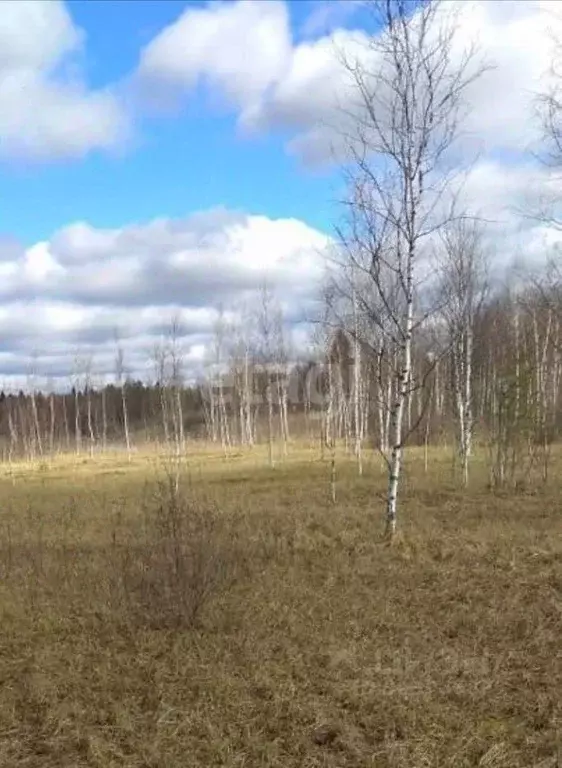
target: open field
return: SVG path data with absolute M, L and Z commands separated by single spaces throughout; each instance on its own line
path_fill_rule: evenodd
M 407 459 L 400 509 L 402 532 L 392 547 L 381 542 L 384 477 L 378 461 L 367 462 L 361 479 L 352 461 L 338 460 L 337 504 L 330 503 L 330 465 L 304 449 L 270 470 L 262 453 L 225 459 L 213 452 L 191 453 L 178 498 L 154 456 L 112 457 L 0 469 L 0 766 L 169 768 L 215 766 L 298 768 L 421 767 L 551 768 L 562 763 L 562 674 L 560 648 L 562 625 L 562 457 L 557 457 L 548 488 L 517 494 L 491 494 L 486 487 L 485 458 L 480 457 L 469 492 L 460 491 L 452 481 L 448 456 L 432 452 L 426 474 L 422 456 L 411 451 Z M 190 556 L 197 565 L 178 571 L 169 564 Z

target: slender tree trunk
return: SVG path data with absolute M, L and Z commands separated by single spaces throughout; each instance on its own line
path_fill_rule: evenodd
M 427 476 L 428 470 L 428 451 L 430 432 L 430 418 L 428 413 L 425 423 L 424 436 L 424 471 Z
M 287 454 L 288 430 L 286 411 L 284 407 L 283 386 L 279 372 L 276 373 L 276 383 L 278 406 L 279 423 L 284 455 L 285 457 Z
M 208 388 L 209 396 L 209 424 L 210 428 L 209 437 L 214 444 L 217 440 L 216 410 L 214 386 L 214 378 L 211 372 Z
M 386 456 L 390 450 L 390 441 L 391 417 L 393 397 L 393 379 L 388 370 L 387 372 L 387 376 L 385 398 L 383 432 L 383 451 Z M 393 354 L 394 361 L 392 365 L 396 365 L 396 357 L 394 352 Z
M 224 395 L 222 373 L 219 373 L 219 395 L 218 399 L 219 417 L 219 424 L 222 444 L 224 455 L 226 456 L 231 447 L 230 430 L 229 431 L 228 417 Z
M 287 445 L 290 439 L 289 425 L 288 416 L 288 404 L 287 383 L 285 378 L 282 383 L 281 392 L 281 401 L 280 405 L 282 416 L 282 421 L 284 433 L 285 449 L 285 453 L 287 450 Z
M 355 445 L 354 449 L 357 462 L 359 475 L 363 474 L 362 447 L 361 416 L 360 414 L 361 394 L 360 388 L 361 380 L 361 358 L 359 338 L 359 328 L 357 310 L 357 301 L 354 289 L 353 296 L 354 345 L 353 380 L 354 429 L 355 439 Z
M 70 431 L 69 426 L 67 409 L 66 400 L 66 394 L 62 394 L 62 402 L 63 418 L 64 428 L 66 443 L 66 449 L 67 453 L 70 453 Z
M 75 437 L 76 455 L 79 456 L 81 448 L 81 433 L 80 416 L 79 393 L 77 387 L 75 390 Z
M 54 395 L 51 391 L 49 399 L 50 417 L 49 449 L 50 455 L 53 458 L 54 452 L 55 423 L 55 406 Z
M 31 395 L 31 402 L 32 410 L 33 422 L 36 438 L 36 443 L 39 451 L 39 455 L 43 458 L 43 449 L 41 431 L 38 415 L 37 403 L 35 393 L 32 388 Z
M 9 405 L 8 414 L 9 427 L 10 437 L 9 458 L 10 464 L 13 456 L 18 450 L 18 436 L 17 427 L 14 422 L 12 415 L 12 409 Z
M 515 305 L 513 319 L 515 342 L 515 395 L 514 420 L 517 424 L 519 421 L 521 404 L 520 401 L 521 378 L 520 369 L 520 331 L 519 308 Z
M 404 336 L 401 346 L 401 361 L 402 367 L 397 384 L 396 400 L 392 408 L 391 423 L 392 448 L 390 461 L 386 518 L 386 534 L 390 537 L 395 535 L 397 524 L 397 497 L 401 470 L 403 450 L 403 426 L 404 412 L 409 395 L 412 363 L 413 298 L 413 281 L 414 245 L 410 242 L 407 260 L 406 286 L 406 312 L 403 322 L 403 330 Z
M 102 449 L 105 454 L 107 447 L 107 416 L 106 387 L 104 383 L 101 392 L 102 419 Z
M 385 457 L 388 452 L 388 419 L 389 409 L 388 386 L 385 384 L 383 374 L 383 364 L 384 350 L 381 343 L 377 357 L 376 395 L 378 416 L 379 440 L 379 450 Z
M 469 460 L 472 453 L 473 427 L 472 388 L 472 373 L 473 335 L 472 328 L 468 327 L 466 334 L 466 339 L 464 375 L 464 441 L 462 451 L 462 460 L 463 480 L 465 487 L 468 486 Z
M 163 381 L 159 386 L 161 413 L 165 444 L 168 448 L 170 444 L 169 423 L 167 395 L 167 388 Z
M 251 380 L 249 362 L 249 351 L 246 347 L 244 361 L 244 396 L 245 420 L 247 440 L 250 446 L 254 443 L 252 424 L 252 398 L 253 388 L 251 384 Z
M 176 436 L 176 453 L 178 457 L 185 453 L 184 421 L 183 408 L 181 398 L 181 389 L 179 385 L 174 385 L 174 410 L 175 408 L 174 424 Z
M 129 423 L 127 402 L 126 393 L 126 386 L 123 381 L 121 388 L 122 413 L 123 419 L 123 424 L 124 434 L 127 452 L 128 461 L 131 462 L 132 457 L 131 452 L 131 444 L 129 428 Z
M 274 466 L 273 439 L 273 406 L 272 387 L 270 375 L 268 371 L 267 378 L 266 394 L 268 417 L 268 446 L 269 464 L 272 469 Z
M 241 446 L 249 444 L 246 431 L 245 415 L 244 400 L 244 393 L 242 388 L 237 388 L 238 408 L 239 436 Z
M 92 459 L 94 457 L 95 447 L 95 436 L 93 426 L 92 413 L 92 409 L 91 394 L 88 386 L 87 397 L 87 418 L 88 428 L 90 440 L 90 455 Z

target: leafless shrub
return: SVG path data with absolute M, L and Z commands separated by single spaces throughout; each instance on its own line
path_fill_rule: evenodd
M 120 607 L 124 607 L 132 620 L 154 628 L 182 628 L 195 626 L 202 611 L 212 599 L 234 582 L 241 559 L 229 520 L 213 503 L 190 496 L 170 476 L 158 483 L 155 498 L 145 505 L 142 529 L 136 539 L 121 543 L 115 540 L 113 547 L 118 585 L 114 593 Z

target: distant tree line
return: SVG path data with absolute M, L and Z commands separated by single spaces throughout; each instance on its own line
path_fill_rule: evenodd
M 270 289 L 262 289 L 262 312 L 275 304 L 278 335 L 272 334 L 259 322 L 218 323 L 209 352 L 207 372 L 203 380 L 189 386 L 181 383 L 183 361 L 177 359 L 173 377 L 164 364 L 162 381 L 150 383 L 125 378 L 120 384 L 72 386 L 64 393 L 33 390 L 16 394 L 0 392 L 0 442 L 3 460 L 44 457 L 61 452 L 91 455 L 120 446 L 133 450 L 148 443 L 162 443 L 183 454 L 189 440 L 202 439 L 221 445 L 227 453 L 233 446 L 267 443 L 274 464 L 274 446 L 287 453 L 293 438 L 303 438 L 325 449 L 337 440 L 360 460 L 365 448 L 387 455 L 391 447 L 391 415 L 396 396 L 396 350 L 359 310 L 345 306 L 345 299 L 327 301 L 325 315 L 316 344 L 306 359 L 294 361 L 284 340 L 290 335 Z M 412 369 L 404 419 L 404 440 L 414 445 L 455 444 L 465 484 L 468 480 L 468 465 L 475 441 L 489 450 L 494 483 L 516 482 L 538 466 L 547 474 L 550 447 L 562 433 L 562 284 L 553 268 L 521 290 L 486 291 L 468 315 L 459 310 L 467 307 L 466 301 L 448 301 L 417 336 L 412 348 Z

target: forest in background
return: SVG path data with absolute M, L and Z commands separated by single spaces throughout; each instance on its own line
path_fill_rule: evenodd
M 277 443 L 285 453 L 298 438 L 328 449 L 336 439 L 360 461 L 363 449 L 389 451 L 390 416 L 396 393 L 395 365 L 379 334 L 352 331 L 344 321 L 319 324 L 323 337 L 307 359 L 295 363 L 284 340 L 289 335 L 271 291 L 263 289 L 261 313 L 247 329 L 218 326 L 214 346 L 214 364 L 209 365 L 205 380 L 187 386 L 184 381 L 181 344 L 172 324 L 168 341 L 159 347 L 157 380 L 144 382 L 116 375 L 116 382 L 96 388 L 90 370 L 75 377 L 65 394 L 33 389 L 0 395 L 0 436 L 3 461 L 43 459 L 65 452 L 91 456 L 120 447 L 129 453 L 152 444 L 170 445 L 173 451 L 188 452 L 190 440 L 205 440 L 221 446 L 225 452 L 244 444 Z M 472 441 L 492 451 L 495 482 L 501 485 L 524 480 L 536 468 L 547 478 L 550 449 L 562 432 L 562 289 L 554 267 L 523 289 L 480 296 L 470 316 L 463 316 L 454 300 L 419 335 L 414 346 L 412 384 L 405 415 L 405 437 L 411 445 L 455 445 L 461 460 L 470 456 Z

